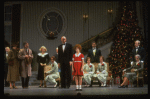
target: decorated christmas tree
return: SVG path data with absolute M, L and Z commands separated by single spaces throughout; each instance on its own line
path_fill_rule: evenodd
M 136 11 L 133 5 L 131 6 L 128 2 L 124 2 L 123 4 L 122 15 L 120 21 L 117 25 L 116 27 L 117 31 L 115 34 L 113 41 L 113 44 L 112 44 L 110 53 L 109 58 L 109 63 L 110 69 L 112 72 L 112 74 L 115 78 L 116 76 L 117 75 L 122 76 L 122 70 L 131 66 L 130 64 L 132 56 L 132 50 L 135 48 L 134 43 L 136 40 L 140 40 L 141 42 L 140 46 L 145 48 L 144 46 L 145 42 L 142 35 L 141 29 L 138 25 L 138 19 L 137 21 Z M 145 67 L 146 69 L 148 68 L 146 67 Z M 146 63 L 147 65 L 147 62 Z

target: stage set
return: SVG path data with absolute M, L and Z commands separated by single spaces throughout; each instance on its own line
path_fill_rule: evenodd
M 148 3 L 143 1 L 122 1 L 124 2 L 116 1 L 12 1 L 14 2 L 8 1 L 4 3 L 4 57 L 5 61 L 4 68 L 4 96 L 9 97 L 61 97 L 68 96 L 72 97 L 76 96 L 87 97 L 93 96 L 104 97 L 118 96 L 125 97 L 123 96 L 146 97 L 148 94 L 148 20 Z M 85 87 L 83 82 L 81 85 L 82 80 L 81 76 L 85 77 L 86 83 L 90 86 L 90 79 L 97 80 L 92 87 Z M 53 88 L 54 85 L 47 83 L 47 87 L 39 87 L 44 85 L 39 80 L 44 80 L 47 78 L 46 80 L 56 85 L 57 88 Z M 44 69 L 49 63 L 50 60 L 52 63 L 51 68 L 47 69 L 46 73 Z M 132 80 L 136 80 L 138 87 L 131 86 Z M 80 84 L 75 85 L 75 81 L 71 82 L 74 78 L 77 82 L 79 78 Z M 129 73 L 126 74 L 126 69 L 133 66 Z M 57 84 L 58 80 L 62 85 L 62 89 Z M 128 88 L 118 88 L 118 86 L 123 87 L 127 86 L 129 82 Z M 77 72 L 81 66 L 88 70 L 83 70 L 83 68 Z M 50 80 L 52 73 L 54 73 L 54 78 Z M 14 83 L 14 90 L 10 82 Z M 98 82 L 103 85 L 99 88 Z M 93 77 L 94 72 L 97 78 Z M 53 72 L 48 74 L 52 69 Z M 87 77 L 83 76 L 87 73 Z M 83 91 L 75 91 L 79 89 Z M 11 51 L 8 51 L 9 47 Z M 70 67 L 74 65 L 74 68 Z M 60 72 L 62 76 L 59 76 Z M 6 85 L 6 79 L 8 81 Z M 105 85 L 107 80 L 107 86 Z M 15 89 L 16 86 L 19 89 Z

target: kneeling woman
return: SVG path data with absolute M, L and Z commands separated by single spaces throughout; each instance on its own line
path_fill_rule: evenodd
M 140 55 L 138 54 L 136 55 L 135 56 L 136 62 L 133 63 L 130 68 L 124 69 L 123 72 L 127 71 L 128 72 L 124 74 L 124 76 L 123 83 L 117 88 L 123 88 L 128 87 L 128 80 L 131 82 L 135 81 L 137 76 L 136 77 L 137 73 L 137 70 L 139 72 L 139 76 L 142 76 L 143 64 L 142 60 L 141 62 L 140 59 Z
M 57 87 L 57 83 L 55 79 L 59 78 L 58 65 L 55 61 L 55 57 L 53 55 L 51 58 L 52 65 L 51 63 L 51 70 L 46 72 L 48 74 L 50 74 L 45 77 L 45 81 L 47 81 L 51 83 L 51 84 L 55 84 L 54 87 Z
M 92 62 L 90 61 L 90 57 L 86 57 L 88 58 L 85 60 L 87 60 L 87 64 L 85 64 L 83 68 L 84 76 L 83 75 L 86 85 L 85 86 L 89 87 L 91 83 L 91 79 L 95 71 L 95 68 L 93 64 L 89 62 Z
M 101 86 L 106 86 L 106 81 L 108 74 L 107 69 L 107 65 L 104 61 L 103 63 L 104 57 L 102 56 L 100 56 L 100 63 L 98 64 L 97 73 L 98 80 L 101 82 Z

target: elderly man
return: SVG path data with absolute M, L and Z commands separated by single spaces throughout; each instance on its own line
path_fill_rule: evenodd
M 61 70 L 61 88 L 69 88 L 70 87 L 71 77 L 71 67 L 70 67 L 72 64 L 72 54 L 73 56 L 72 49 L 72 45 L 66 42 L 66 40 L 67 40 L 65 36 L 62 36 L 61 39 L 62 44 L 58 47 L 58 65 Z

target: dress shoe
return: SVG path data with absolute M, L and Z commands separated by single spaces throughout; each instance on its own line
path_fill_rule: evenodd
M 137 85 L 134 85 L 134 87 L 137 87 Z
M 71 87 L 67 86 L 65 87 L 68 89 Z
M 13 89 L 13 86 L 10 86 L 10 89 Z
M 79 89 L 79 91 L 82 91 L 82 89 Z
M 54 88 L 58 87 L 57 86 L 57 81 L 56 84 L 55 83 Z
M 88 86 L 91 87 L 92 87 L 92 85 Z
M 15 86 L 13 86 L 14 89 L 19 89 Z
M 43 87 L 43 84 L 40 84 L 39 87 Z
M 123 86 L 118 86 L 118 88 L 125 88 L 124 84 Z
M 79 89 L 76 89 L 76 91 L 79 91 Z

